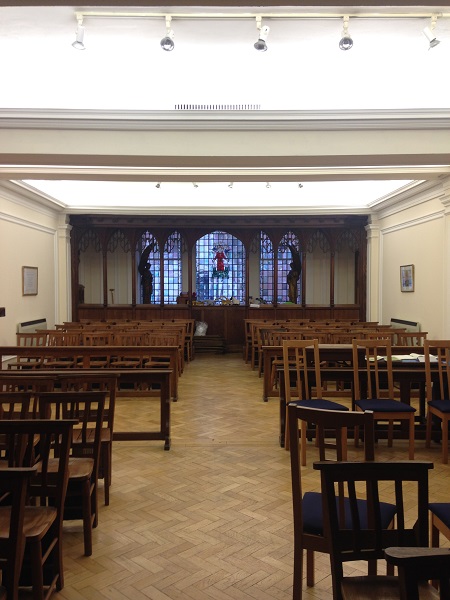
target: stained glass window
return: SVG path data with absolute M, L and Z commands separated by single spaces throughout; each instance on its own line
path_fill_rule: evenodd
M 196 246 L 196 290 L 197 300 L 218 302 L 222 299 L 234 297 L 243 303 L 245 291 L 245 252 L 242 242 L 235 237 L 223 231 L 215 231 L 197 240 Z
M 159 303 L 161 290 L 160 279 L 160 253 L 158 244 L 155 237 L 147 231 L 142 236 L 138 243 L 136 259 L 136 264 L 140 265 L 143 254 L 148 255 L 146 262 L 149 266 L 149 271 L 151 275 L 151 285 L 149 290 L 145 279 L 139 272 L 137 273 L 138 291 L 137 295 L 138 303 L 152 303 Z
M 267 303 L 272 303 L 274 296 L 274 255 L 272 242 L 265 232 L 261 232 L 260 237 L 260 298 Z
M 288 276 L 291 271 L 291 263 L 293 262 L 293 258 L 290 246 L 292 246 L 298 251 L 300 251 L 299 240 L 292 232 L 288 232 L 282 239 L 278 247 L 278 284 L 277 303 L 289 302 L 289 293 Z M 300 285 L 301 279 L 299 277 L 297 289 L 297 303 L 301 294 Z
M 174 232 L 169 237 L 164 247 L 164 304 L 176 304 L 177 298 L 180 294 L 182 290 L 182 240 L 180 232 Z

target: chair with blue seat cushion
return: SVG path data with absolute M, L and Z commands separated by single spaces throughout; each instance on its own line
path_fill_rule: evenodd
M 355 406 L 357 410 L 374 412 L 374 422 L 383 421 L 388 422 L 388 447 L 392 446 L 394 426 L 395 422 L 406 422 L 408 426 L 408 451 L 410 460 L 414 460 L 415 408 L 394 398 L 394 390 L 391 342 L 386 339 L 353 339 L 353 351 L 354 388 Z M 355 434 L 355 442 L 358 443 L 358 436 Z
M 431 547 L 439 547 L 439 537 L 441 533 L 450 541 L 450 503 L 429 503 L 429 509 L 431 516 Z
M 302 406 L 326 410 L 347 411 L 347 407 L 337 402 L 322 398 L 323 391 L 321 379 L 319 343 L 317 339 L 300 340 L 288 339 L 283 341 L 283 371 L 286 407 L 293 402 Z M 306 466 L 306 446 L 307 422 L 300 422 L 299 434 L 304 443 L 301 444 L 301 465 Z M 289 420 L 286 413 L 285 449 L 289 450 L 290 445 L 289 426 Z
M 354 575 L 354 571 L 346 570 L 344 565 L 362 561 L 384 560 L 390 547 L 406 548 L 428 549 L 428 502 L 429 472 L 433 467 L 433 463 L 416 461 L 358 462 L 339 462 L 321 461 L 314 464 L 314 468 L 320 471 L 324 510 L 324 529 L 330 541 L 330 561 L 334 600 L 372 600 L 376 599 L 397 600 L 405 598 L 401 589 L 404 584 L 404 578 L 391 575 Z M 396 516 L 395 522 L 387 527 L 383 523 L 381 501 L 389 501 L 395 505 Z M 352 510 L 352 525 L 350 529 L 342 519 L 339 510 L 343 493 L 349 500 Z M 358 500 L 366 500 L 369 515 L 366 522 L 359 510 Z M 423 586 L 428 593 L 420 598 L 436 598 L 432 588 L 428 584 Z M 418 600 L 419 595 L 411 592 L 407 600 Z M 394 557 L 389 564 L 401 567 L 400 562 Z M 434 577 L 433 571 L 429 571 L 423 578 Z M 401 551 L 395 553 L 400 560 Z
M 426 378 L 427 412 L 426 443 L 427 448 L 431 447 L 432 427 L 434 422 L 439 421 L 441 430 L 442 462 L 448 464 L 448 433 L 450 417 L 450 340 L 424 340 L 424 347 Z M 433 382 L 432 371 L 437 371 L 438 375 Z
M 322 496 L 320 492 L 308 491 L 303 494 L 301 478 L 301 439 L 297 434 L 300 421 L 309 422 L 315 425 L 318 443 L 318 456 L 320 460 L 333 459 L 340 461 L 347 459 L 347 437 L 351 429 L 359 428 L 363 429 L 364 449 L 364 460 L 370 461 L 374 460 L 374 423 L 372 414 L 355 411 L 331 411 L 306 407 L 296 403 L 291 403 L 288 408 L 289 428 L 291 439 L 291 468 L 294 528 L 294 567 L 293 600 L 302 599 L 303 567 L 303 553 L 306 549 L 306 581 L 308 586 L 314 586 L 314 552 L 329 553 L 329 541 L 324 533 Z M 383 503 L 382 519 L 385 526 L 390 524 L 395 514 L 395 506 Z M 347 523 L 351 523 L 349 504 L 344 499 L 343 510 Z M 375 563 L 370 568 L 375 573 Z

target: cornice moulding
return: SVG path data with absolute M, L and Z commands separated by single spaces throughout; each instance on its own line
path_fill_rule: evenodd
M 420 110 L 400 110 L 318 111 L 135 111 L 58 110 L 2 109 L 0 113 L 0 129 L 75 129 L 98 130 L 200 130 L 204 129 L 233 130 L 362 130 L 385 129 L 389 130 L 406 129 L 450 129 L 450 109 Z

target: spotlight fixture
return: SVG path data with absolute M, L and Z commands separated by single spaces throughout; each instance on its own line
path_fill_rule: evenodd
M 428 26 L 423 29 L 423 32 L 429 42 L 429 50 L 437 46 L 440 42 L 441 41 L 436 38 L 434 31 L 436 25 L 437 19 L 437 15 L 432 15 L 430 24 L 429 28 Z
M 351 49 L 353 45 L 353 41 L 349 33 L 348 26 L 349 28 L 349 16 L 343 16 L 343 26 L 342 37 L 339 43 L 339 48 L 345 51 Z
M 298 183 L 298 188 L 301 188 L 299 189 L 303 188 L 303 184 L 302 183 Z
M 172 16 L 165 16 L 166 30 L 166 35 L 161 40 L 160 44 L 163 50 L 168 51 L 172 51 L 174 48 L 174 44 L 173 40 L 174 34 L 173 30 L 171 28 L 171 24 Z
M 229 188 L 232 189 L 234 184 L 233 182 L 230 182 L 228 185 Z
M 194 188 L 198 188 L 198 184 L 194 182 L 193 181 L 193 186 Z
M 76 38 L 72 45 L 75 49 L 80 50 L 85 50 L 85 47 L 83 42 L 85 29 L 82 23 L 83 23 L 83 18 L 78 16 L 77 21 L 78 23 L 76 33 Z
M 262 26 L 262 21 L 260 16 L 256 16 L 256 26 L 259 31 L 259 36 L 257 42 L 255 42 L 254 47 L 257 50 L 263 52 L 267 51 L 267 46 L 266 41 L 268 37 L 270 29 L 269 26 Z
M 266 188 L 269 189 L 271 188 L 271 185 L 268 181 L 266 184 Z
M 155 187 L 158 189 L 161 187 L 161 182 L 158 182 Z

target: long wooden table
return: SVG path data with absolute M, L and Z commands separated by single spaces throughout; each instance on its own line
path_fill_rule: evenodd
M 179 350 L 178 346 L 33 346 L 29 347 L 19 346 L 1 346 L 0 351 L 0 364 L 6 367 L 3 363 L 7 357 L 12 357 L 36 359 L 42 359 L 39 365 L 32 369 L 36 372 L 46 368 L 47 359 L 71 361 L 74 366 L 70 367 L 71 371 L 81 368 L 88 369 L 92 368 L 91 362 L 102 357 L 116 357 L 150 359 L 158 365 L 155 367 L 149 366 L 135 368 L 134 371 L 141 370 L 163 369 L 167 367 L 171 371 L 170 380 L 170 396 L 173 401 L 178 401 L 178 370 Z M 111 367 L 104 367 L 113 371 L 119 370 Z M 29 370 L 23 368 L 20 370 Z
M 398 385 L 399 397 L 401 401 L 410 404 L 411 398 L 411 389 L 413 385 L 419 388 L 419 413 L 416 419 L 422 424 L 425 419 L 425 363 L 406 359 L 405 361 L 393 360 L 393 370 L 394 382 Z M 351 344 L 319 344 L 320 359 L 327 365 L 321 368 L 322 381 L 340 381 L 353 382 L 353 360 Z M 285 443 L 285 424 L 286 414 L 285 385 L 282 365 L 278 369 L 278 387 L 277 394 L 279 398 L 280 413 L 280 432 L 279 439 L 281 448 Z M 408 355 L 412 353 L 423 354 L 423 347 L 393 346 L 392 351 L 392 356 Z M 275 350 L 268 352 L 268 356 L 280 356 L 280 349 L 282 357 L 282 348 L 278 348 L 278 355 Z M 352 408 L 354 408 L 353 388 L 352 390 Z M 269 387 L 270 385 L 270 368 L 266 367 L 269 372 Z M 264 380 L 267 375 L 265 367 Z M 264 394 L 268 393 L 265 388 Z
M 160 407 L 160 425 L 159 430 L 126 431 L 113 431 L 113 440 L 121 441 L 154 440 L 164 440 L 164 450 L 169 450 L 171 445 L 170 428 L 170 408 L 171 403 L 170 394 L 170 379 L 173 372 L 169 369 L 78 369 L 47 370 L 43 369 L 35 370 L 22 369 L 18 370 L 0 370 L 0 388 L 5 383 L 16 381 L 19 377 L 26 386 L 27 380 L 35 384 L 39 382 L 39 378 L 46 383 L 52 380 L 56 388 L 66 378 L 74 379 L 79 377 L 81 384 L 87 377 L 91 381 L 94 376 L 99 382 L 114 377 L 117 383 L 117 395 L 129 397 L 137 396 L 146 399 L 159 397 Z M 134 387 L 138 385 L 141 389 L 135 391 Z M 124 386 L 131 386 L 131 389 L 124 389 Z

